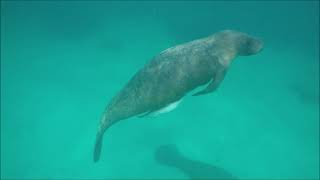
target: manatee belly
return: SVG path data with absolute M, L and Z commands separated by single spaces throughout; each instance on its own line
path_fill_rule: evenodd
M 157 64 L 155 63 L 145 67 L 136 74 L 126 85 L 110 103 L 107 109 L 108 116 L 115 121 L 127 118 L 133 116 L 162 108 L 173 102 L 177 101 L 183 97 L 186 93 L 200 85 L 202 85 L 210 81 L 212 74 L 209 69 L 202 69 L 210 67 L 204 66 L 199 67 L 195 65 L 191 65 L 187 59 L 180 58 L 182 59 L 168 60 L 162 60 Z

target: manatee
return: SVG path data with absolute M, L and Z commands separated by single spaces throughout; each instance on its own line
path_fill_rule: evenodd
M 175 108 L 184 96 L 196 88 L 205 85 L 207 86 L 199 91 L 193 94 L 193 96 L 204 95 L 213 92 L 217 89 L 224 78 L 232 60 L 239 56 L 246 56 L 256 54 L 263 49 L 263 42 L 259 39 L 242 32 L 231 30 L 224 30 L 207 37 L 189 42 L 169 48 L 161 52 L 150 61 L 132 77 L 129 81 L 111 100 L 104 112 L 97 131 L 96 140 L 94 151 L 94 162 L 98 161 L 100 156 L 104 132 L 115 123 L 128 118 L 136 116 L 142 117 L 161 113 L 169 111 Z

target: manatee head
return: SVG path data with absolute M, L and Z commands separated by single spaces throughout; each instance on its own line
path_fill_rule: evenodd
M 237 55 L 244 56 L 246 56 L 256 54 L 260 52 L 263 48 L 263 43 L 259 38 L 248 35 L 248 34 L 237 31 L 231 30 L 225 30 L 218 33 L 217 40 L 221 41 L 226 46 L 231 46 L 236 51 Z
M 245 56 L 256 54 L 263 50 L 263 42 L 259 39 L 255 37 L 247 35 L 248 34 L 243 34 L 243 36 L 239 37 L 239 44 L 237 44 L 238 55 Z

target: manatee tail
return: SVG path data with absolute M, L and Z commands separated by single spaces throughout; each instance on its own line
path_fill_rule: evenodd
M 96 137 L 96 141 L 94 149 L 94 162 L 97 162 L 100 158 L 101 151 L 102 147 L 103 137 L 103 133 L 98 132 Z
M 102 119 L 98 128 L 98 132 L 97 132 L 95 145 L 94 150 L 94 154 L 93 158 L 94 162 L 96 162 L 100 159 L 101 149 L 102 151 L 103 136 L 106 130 L 113 124 L 111 120 L 108 117 L 106 113 L 104 113 Z

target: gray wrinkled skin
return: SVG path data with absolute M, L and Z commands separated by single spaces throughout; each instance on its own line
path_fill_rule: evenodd
M 103 135 L 106 129 L 119 120 L 125 119 L 145 113 L 146 114 L 160 109 L 180 99 L 190 91 L 202 85 L 209 84 L 205 89 L 193 95 L 200 95 L 212 92 L 217 88 L 223 79 L 231 62 L 236 56 L 241 55 L 245 56 L 255 54 L 261 51 L 263 47 L 262 42 L 258 39 L 241 32 L 226 30 L 214 34 L 206 38 L 193 41 L 167 49 L 156 56 L 132 77 L 132 78 L 119 93 L 115 96 L 107 107 L 98 129 L 94 155 L 94 161 L 99 160 Z

